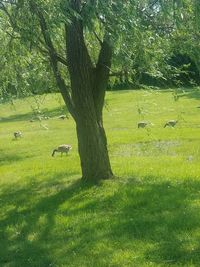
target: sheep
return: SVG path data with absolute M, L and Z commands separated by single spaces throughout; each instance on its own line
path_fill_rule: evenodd
M 71 145 L 63 144 L 59 146 L 57 147 L 59 148 L 54 149 L 52 154 L 52 158 L 54 156 L 56 152 L 60 152 L 62 157 L 63 153 L 66 153 L 67 156 L 68 153 L 70 149 L 71 151 L 72 147 Z
M 149 123 L 145 121 L 142 121 L 138 122 L 138 128 L 145 128 Z
M 15 132 L 13 134 L 15 138 L 15 139 L 20 138 L 22 137 L 22 133 L 19 131 Z
M 178 120 L 170 120 L 167 122 L 166 123 L 164 126 L 164 128 L 168 126 L 169 126 L 173 127 L 177 124 Z

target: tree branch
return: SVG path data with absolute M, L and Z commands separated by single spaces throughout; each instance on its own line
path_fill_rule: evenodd
M 94 30 L 93 29 L 93 33 L 101 46 L 102 46 L 103 42 L 102 41 Z
M 93 95 L 96 108 L 97 117 L 101 120 L 102 116 L 102 112 L 104 101 L 106 87 L 109 79 L 109 75 L 111 66 L 112 54 L 112 47 L 110 43 L 110 39 L 108 35 L 109 34 L 105 34 L 102 44 L 95 70 L 95 81 Z
M 48 49 L 49 54 L 54 75 L 56 79 L 57 84 L 59 88 L 65 102 L 72 116 L 75 118 L 76 114 L 75 113 L 74 105 L 69 92 L 70 91 L 61 75 L 61 74 L 58 68 L 58 62 L 60 62 L 67 66 L 67 62 L 57 54 L 50 36 L 45 19 L 42 13 L 36 5 L 35 3 L 31 2 L 30 5 L 31 8 L 38 17 L 41 30 L 45 43 Z
M 16 25 L 14 23 L 12 19 L 12 18 L 11 14 L 10 14 L 2 1 L 0 3 L 0 8 L 7 16 L 9 20 L 10 24 L 12 27 L 14 29 Z

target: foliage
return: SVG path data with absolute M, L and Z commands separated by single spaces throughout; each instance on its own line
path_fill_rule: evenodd
M 10 99 L 14 97 L 22 97 L 33 94 L 40 94 L 53 91 L 54 92 L 56 91 L 56 87 L 49 64 L 37 51 L 31 49 L 31 47 L 27 48 L 19 38 L 19 34 L 14 34 L 11 29 L 8 28 L 6 32 L 4 27 L 0 28 L 0 40 L 1 44 L 0 51 L 1 60 L 0 65 L 0 69 L 1 73 L 0 78 L 0 97 L 5 100 Z M 6 25 L 3 26 L 8 27 Z
M 125 89 L 128 83 L 137 87 L 141 84 L 160 86 L 166 86 L 173 85 L 177 86 L 191 84 L 189 85 L 199 84 L 199 61 L 200 57 L 199 50 L 199 25 L 198 27 L 199 7 L 195 5 L 195 1 L 152 1 L 152 4 L 145 1 L 138 6 L 136 18 L 137 24 L 132 27 L 132 31 L 127 35 L 127 31 L 123 31 L 125 37 L 118 48 L 118 57 L 114 58 L 114 71 L 119 79 L 113 79 L 112 82 L 125 83 Z M 193 64 L 193 74 L 191 75 L 190 65 L 186 69 L 186 64 L 175 66 L 171 63 L 173 58 L 180 54 L 186 58 L 185 61 Z M 124 70 L 128 70 L 128 77 L 126 77 Z M 185 74 L 185 79 L 182 79 L 183 71 Z
M 86 43 L 91 55 L 94 65 L 97 61 L 99 48 L 100 48 L 99 40 L 102 40 L 105 30 L 110 33 L 114 44 L 114 52 L 112 73 L 117 75 L 111 77 L 110 82 L 111 86 L 121 83 L 138 86 L 142 83 L 152 85 L 167 85 L 171 83 L 185 83 L 177 78 L 182 72 L 182 67 L 175 67 L 168 64 L 170 57 L 176 56 L 178 52 L 194 61 L 198 69 L 200 56 L 199 51 L 199 7 L 196 1 L 180 0 L 182 1 L 154 1 L 146 0 L 144 1 L 130 0 L 128 1 L 87 1 L 83 4 L 81 16 L 84 23 L 85 31 Z M 2 31 L 1 38 L 1 42 L 6 49 L 9 41 L 8 36 L 15 36 L 14 43 L 14 52 L 5 54 L 1 48 L 1 52 L 7 59 L 7 63 L 5 67 L 1 66 L 1 79 L 3 78 L 1 90 L 13 91 L 28 90 L 34 91 L 34 87 L 37 93 L 45 91 L 54 90 L 55 86 L 46 56 L 44 46 L 37 19 L 30 10 L 30 1 L 13 1 L 17 4 L 10 6 L 8 10 L 12 19 L 8 21 L 3 13 L 1 13 Z M 59 54 L 64 58 L 65 51 L 65 47 L 63 23 L 69 23 L 74 12 L 70 7 L 70 1 L 60 1 L 36 1 L 40 8 L 45 15 L 53 41 Z M 66 70 L 62 71 L 69 84 L 69 79 Z M 195 74 L 198 80 L 199 73 L 195 69 Z M 25 44 L 29 49 L 25 51 Z M 19 54 L 24 56 L 19 58 Z M 0 1 L 5 5 L 4 1 Z M 42 56 L 38 54 L 42 52 Z M 7 37 L 5 33 L 9 34 Z M 15 73 L 19 70 L 18 74 Z

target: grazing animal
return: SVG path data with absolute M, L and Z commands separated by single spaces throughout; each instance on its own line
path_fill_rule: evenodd
M 143 121 L 139 122 L 138 123 L 138 128 L 144 128 L 150 123 Z
M 45 125 L 41 123 L 40 122 L 40 127 L 41 127 L 46 130 L 50 129 L 46 126 L 48 125 Z
M 187 161 L 192 162 L 194 158 L 193 157 L 192 155 L 191 155 L 187 157 Z
M 66 153 L 67 156 L 68 153 L 70 149 L 71 151 L 72 147 L 71 145 L 64 144 L 59 146 L 57 147 L 59 148 L 54 149 L 52 154 L 52 158 L 54 156 L 56 152 L 60 152 L 62 157 L 63 153 Z
M 14 132 L 13 134 L 16 140 L 17 139 L 22 137 L 22 134 L 19 130 L 18 132 Z
M 166 123 L 164 126 L 164 128 L 168 126 L 173 127 L 177 124 L 178 121 L 176 120 L 171 120 L 167 122 Z
M 66 115 L 60 115 L 58 118 L 63 120 L 66 119 Z

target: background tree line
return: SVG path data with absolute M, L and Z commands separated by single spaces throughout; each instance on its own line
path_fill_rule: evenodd
M 199 39 L 199 33 L 197 19 L 194 15 L 194 7 L 198 17 L 198 8 L 188 2 L 176 4 L 173 11 L 174 20 L 172 20 L 172 14 L 165 14 L 165 19 L 160 13 L 159 6 L 153 1 L 149 1 L 148 7 L 145 2 L 137 4 L 137 11 L 134 15 L 136 19 L 127 21 L 119 26 L 119 33 L 120 37 L 117 41 L 113 59 L 109 82 L 107 89 L 112 90 L 139 88 L 143 86 L 153 86 L 162 88 L 184 86 L 194 86 L 200 84 L 200 71 L 199 64 L 200 58 Z M 48 60 L 34 49 L 34 45 L 30 43 L 27 47 L 28 32 L 24 33 L 21 39 L 21 34 L 14 32 L 10 24 L 3 13 L 1 15 L 0 40 L 1 44 L 0 51 L 0 92 L 1 98 L 6 99 L 14 97 L 21 97 L 33 94 L 40 94 L 59 91 L 56 85 Z M 92 55 L 95 59 L 98 53 L 98 35 L 96 40 L 88 35 L 88 44 Z M 3 0 L 1 8 L 5 5 Z

